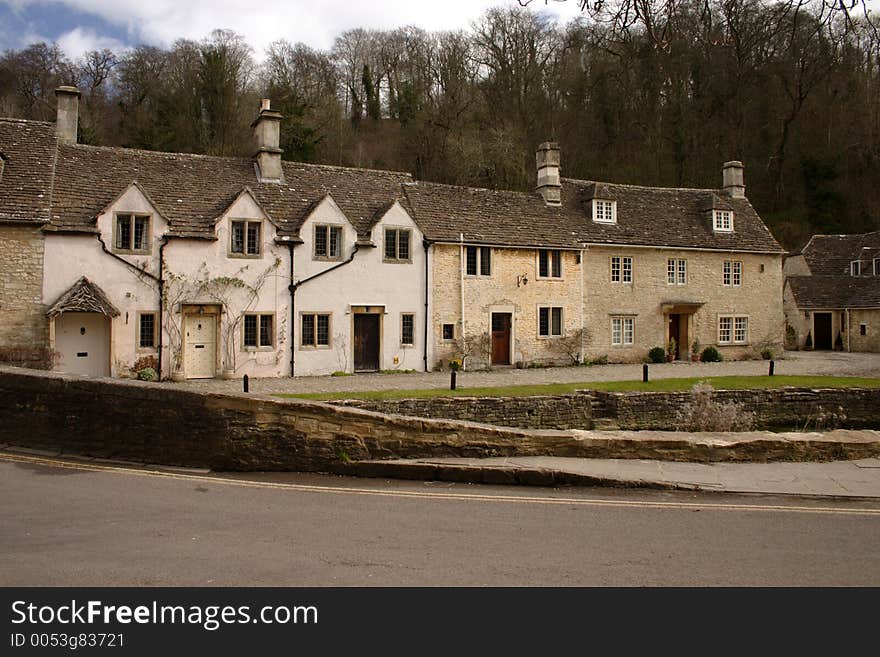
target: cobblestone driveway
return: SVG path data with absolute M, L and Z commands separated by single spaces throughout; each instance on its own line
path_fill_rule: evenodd
M 442 388 L 449 385 L 449 372 L 398 374 L 363 374 L 341 377 L 310 377 L 251 379 L 250 390 L 256 393 L 352 392 L 373 390 Z M 459 388 L 473 387 L 627 380 L 640 379 L 642 375 L 642 364 L 611 364 L 591 367 L 565 367 L 534 369 L 500 369 L 482 372 L 460 372 L 458 378 Z M 880 377 L 880 354 L 827 352 L 787 352 L 784 359 L 776 361 L 776 373 L 782 375 L 822 375 Z M 768 362 L 755 360 L 714 363 L 685 363 L 657 364 L 649 366 L 651 379 L 738 375 L 759 375 L 768 373 Z M 241 391 L 241 379 L 192 381 L 188 385 L 198 389 L 222 392 Z

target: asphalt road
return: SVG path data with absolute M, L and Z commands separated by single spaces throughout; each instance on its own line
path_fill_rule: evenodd
M 146 471 L 89 464 L 64 464 L 37 457 L 0 455 L 0 585 L 272 585 L 276 586 L 379 585 L 880 585 L 880 506 L 876 503 L 584 489 L 529 489 L 413 482 L 391 482 L 290 474 L 207 475 Z

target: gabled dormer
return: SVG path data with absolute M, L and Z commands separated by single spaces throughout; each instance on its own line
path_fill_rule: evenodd
M 214 222 L 218 238 L 227 242 L 227 256 L 231 258 L 261 258 L 265 250 L 265 246 L 274 236 L 277 226 L 270 215 L 262 206 L 249 187 L 244 187 L 226 209 Z
M 347 253 L 349 246 L 357 240 L 356 230 L 330 194 L 328 193 L 315 202 L 307 212 L 300 231 L 300 236 L 304 244 L 310 247 L 312 261 L 341 261 Z
M 168 223 L 146 190 L 135 180 L 110 202 L 98 215 L 96 220 L 98 231 L 106 245 L 115 253 L 120 255 L 147 256 L 153 255 L 156 241 L 168 231 Z

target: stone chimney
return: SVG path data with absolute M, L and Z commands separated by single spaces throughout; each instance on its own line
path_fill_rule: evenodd
M 738 161 L 729 161 L 723 164 L 723 190 L 732 198 L 745 198 L 744 169 L 742 162 Z
M 560 151 L 558 143 L 552 142 L 544 142 L 539 145 L 536 152 L 537 176 L 537 189 L 547 205 L 561 205 Z
M 269 99 L 262 99 L 259 115 L 256 120 L 252 123 L 254 147 L 254 157 L 260 182 L 281 182 L 283 175 L 281 160 L 282 149 L 279 148 L 280 138 L 280 122 L 283 116 L 278 112 L 271 109 Z
M 74 145 L 77 141 L 78 123 L 78 107 L 80 92 L 75 86 L 59 86 L 55 91 L 57 102 L 56 135 L 60 142 Z

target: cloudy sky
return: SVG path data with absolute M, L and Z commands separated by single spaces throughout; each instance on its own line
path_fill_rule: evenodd
M 142 43 L 168 47 L 177 38 L 201 39 L 217 28 L 228 28 L 242 34 L 254 48 L 258 58 L 269 43 L 280 38 L 293 42 L 303 42 L 315 48 L 328 49 L 336 36 L 345 30 L 358 27 L 384 29 L 413 24 L 431 31 L 465 28 L 490 6 L 516 4 L 516 0 L 174 0 L 0 0 L 0 50 L 18 48 L 37 41 L 57 41 L 70 57 L 77 57 L 87 50 L 103 47 L 118 49 Z M 550 12 L 564 22 L 579 14 L 576 1 L 533 0 L 532 9 Z

